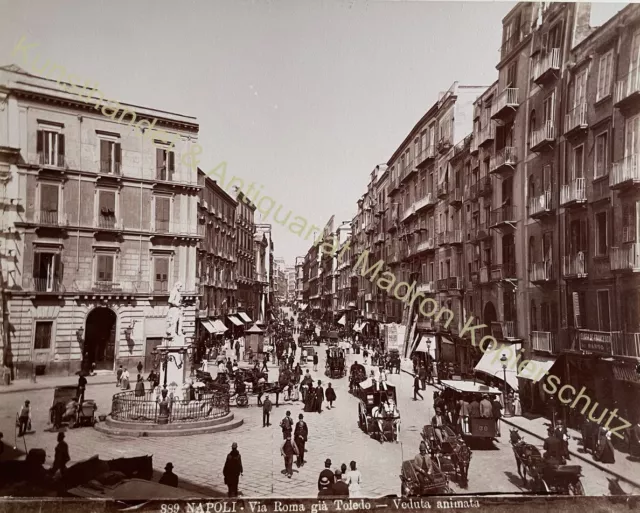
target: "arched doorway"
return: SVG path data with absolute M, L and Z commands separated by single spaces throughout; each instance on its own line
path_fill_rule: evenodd
M 485 305 L 483 311 L 483 316 L 482 323 L 487 325 L 489 333 L 490 332 L 492 323 L 497 322 L 498 319 L 496 310 L 492 302 L 488 301 Z
M 85 364 L 89 366 L 94 362 L 97 369 L 104 369 L 113 370 L 115 361 L 115 350 L 116 326 L 117 316 L 110 308 L 99 307 L 91 311 L 87 317 L 86 322 L 84 348 L 84 354 Z

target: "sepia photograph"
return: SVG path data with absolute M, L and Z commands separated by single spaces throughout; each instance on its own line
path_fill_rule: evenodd
M 630 511 L 640 504 L 640 4 L 607 2 L 336 0 L 0 0 L 0 511 L 155 511 L 159 513 L 273 513 L 373 510 Z

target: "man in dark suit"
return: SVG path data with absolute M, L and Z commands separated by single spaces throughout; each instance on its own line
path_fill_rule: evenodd
M 345 499 L 349 498 L 349 488 L 347 483 L 343 479 L 341 470 L 335 470 L 335 481 L 332 487 L 332 497 L 340 499 Z
M 299 450 L 297 461 L 297 466 L 300 467 L 304 465 L 304 455 L 306 442 L 308 438 L 308 428 L 303 418 L 303 414 L 299 414 L 299 420 L 295 427 L 294 436 L 294 441 Z
M 321 471 L 318 480 L 318 490 L 320 491 L 327 488 L 331 489 L 334 482 L 334 474 L 331 468 L 332 463 L 330 459 L 325 459 L 325 469 Z
M 564 450 L 563 443 L 555 434 L 553 428 L 548 428 L 548 436 L 544 442 L 543 448 L 545 451 L 544 455 L 544 459 L 548 462 L 555 465 L 559 465 L 563 463 L 563 456 Z
M 318 408 L 318 413 L 322 413 L 322 404 L 324 400 L 324 391 L 321 385 L 321 381 L 319 379 L 317 388 L 315 389 L 317 406 Z

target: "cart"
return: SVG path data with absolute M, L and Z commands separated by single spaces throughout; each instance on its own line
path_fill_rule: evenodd
M 395 386 L 388 383 L 380 384 L 374 384 L 369 378 L 359 384 L 356 394 L 360 401 L 358 405 L 358 423 L 360 428 L 366 433 L 378 439 L 382 442 L 385 440 L 392 440 L 396 439 L 396 423 L 400 422 L 399 410 L 398 417 L 384 417 L 376 418 L 374 414 L 374 409 L 380 408 L 385 399 L 390 396 L 397 406 L 397 399 Z M 379 420 L 382 420 L 382 432 L 380 431 Z
M 437 461 L 433 461 L 433 473 L 429 479 L 422 477 L 419 478 L 417 473 L 413 464 L 413 460 L 407 460 L 402 463 L 400 479 L 401 479 L 401 497 L 416 497 L 430 495 L 442 495 L 452 493 L 447 475 L 439 467 Z
M 55 427 L 59 428 L 65 420 L 63 417 L 66 409 L 66 405 L 73 399 L 78 398 L 78 387 L 75 385 L 58 386 L 54 390 L 53 400 L 49 412 L 50 423 Z M 65 419 L 69 422 L 70 426 L 75 423 L 77 419 Z
M 302 363 L 306 364 L 309 363 L 313 363 L 314 358 L 316 351 L 316 349 L 312 345 L 305 343 L 306 344 L 300 346 L 301 348 L 301 356 L 303 353 L 303 351 L 306 351 L 306 358 L 304 361 L 301 359 Z
M 97 406 L 94 400 L 84 400 L 82 404 L 78 409 L 77 419 L 75 425 L 76 426 L 94 426 L 96 422 L 95 411 L 97 410 Z
M 471 451 L 461 437 L 457 436 L 455 432 L 448 426 L 442 427 L 443 439 L 441 444 L 435 432 L 435 428 L 431 425 L 425 425 L 421 434 L 431 453 L 437 461 L 440 468 L 450 477 L 456 477 L 460 483 L 466 483 L 468 478 L 468 472 L 471 455 Z
M 329 332 L 328 333 L 327 342 L 330 347 L 333 346 L 338 346 L 339 336 L 337 331 L 331 331 Z
M 346 359 L 344 350 L 337 347 L 329 347 L 327 350 L 326 375 L 333 379 L 343 378 L 346 374 Z

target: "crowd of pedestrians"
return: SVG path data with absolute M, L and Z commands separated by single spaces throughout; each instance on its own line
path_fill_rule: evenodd
M 344 499 L 351 498 L 359 498 L 361 493 L 362 475 L 358 469 L 355 461 L 350 461 L 349 470 L 344 462 L 340 467 L 332 470 L 332 463 L 331 459 L 325 459 L 325 467 L 320 473 L 318 480 L 318 498 Z

